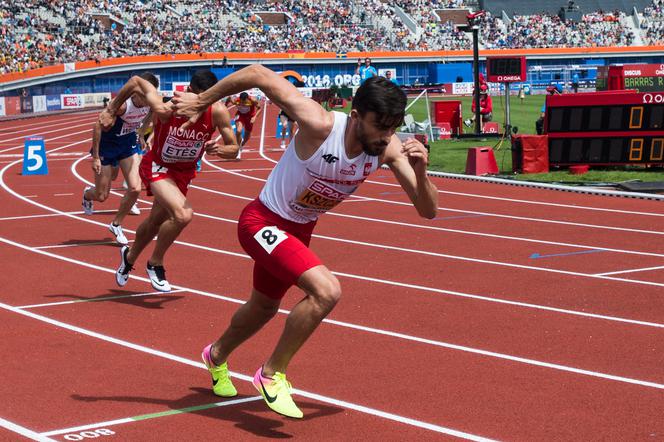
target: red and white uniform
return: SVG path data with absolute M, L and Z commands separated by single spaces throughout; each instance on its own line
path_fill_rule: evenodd
M 243 100 L 238 97 L 231 102 L 236 105 L 237 110 L 236 112 L 235 119 L 243 124 L 248 131 L 251 131 L 253 128 L 253 124 L 250 120 L 256 115 L 258 103 L 251 96 L 245 100 Z
M 290 286 L 296 283 L 299 276 L 307 270 L 321 264 L 320 259 L 307 247 L 317 218 L 349 197 L 357 188 L 379 165 L 379 158 L 363 153 L 352 159 L 347 157 L 344 140 L 348 117 L 344 113 L 334 112 L 335 121 L 332 131 L 314 154 L 307 161 L 298 158 L 292 141 L 281 159 L 272 171 L 258 199 L 247 206 L 242 213 L 238 225 L 239 240 L 246 252 L 255 260 L 254 275 L 254 287 L 263 294 L 278 299 L 282 297 Z
M 204 144 L 210 140 L 216 129 L 212 120 L 212 108 L 208 107 L 204 114 L 195 123 L 184 130 L 180 128 L 188 119 L 172 115 L 167 122 L 163 124 L 156 116 L 154 126 L 154 138 L 151 149 L 142 159 L 139 172 L 150 196 L 150 183 L 167 178 L 173 179 L 182 193 L 186 195 L 189 182 L 195 177 L 196 164 L 204 152 Z

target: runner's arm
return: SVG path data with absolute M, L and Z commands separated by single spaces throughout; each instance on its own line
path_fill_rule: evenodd
M 225 106 L 218 102 L 213 105 L 212 110 L 212 120 L 220 135 L 217 139 L 211 140 L 206 143 L 206 153 L 228 159 L 236 158 L 239 150 L 239 146 L 231 125 L 231 120 L 229 111 Z M 218 141 L 220 136 L 221 142 Z
M 186 116 L 190 118 L 189 124 L 193 123 L 206 108 L 223 97 L 256 87 L 260 89 L 264 94 L 280 108 L 285 110 L 299 125 L 301 134 L 307 138 L 323 141 L 331 130 L 334 123 L 334 116 L 314 101 L 303 96 L 293 84 L 273 71 L 259 64 L 254 64 L 233 73 L 222 79 L 213 87 L 198 95 L 181 93 L 176 92 L 173 101 L 176 105 L 178 115 Z
M 383 160 L 392 171 L 421 217 L 431 219 L 436 216 L 438 204 L 438 191 L 427 175 L 428 155 L 425 147 L 418 141 L 413 138 L 409 139 L 402 143 L 397 136 L 393 135 L 392 139 L 386 150 Z
M 120 90 L 115 98 L 109 104 L 106 110 L 110 115 L 116 115 L 120 105 L 130 98 L 132 94 L 136 93 L 144 97 L 151 110 L 161 121 L 165 121 L 169 119 L 172 112 L 170 103 L 164 103 L 156 88 L 148 81 L 138 76 L 133 76 Z

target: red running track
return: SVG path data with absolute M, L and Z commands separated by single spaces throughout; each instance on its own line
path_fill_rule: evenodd
M 177 287 L 173 294 L 153 294 L 139 265 L 128 285 L 120 290 L 113 279 L 119 252 L 106 228 L 120 199 L 116 193 L 89 218 L 80 212 L 80 195 L 91 174 L 86 156 L 93 114 L 62 115 L 0 124 L 0 201 L 5 209 L 0 217 L 0 252 L 6 275 L 0 297 L 1 337 L 5 343 L 0 392 L 7 399 L 0 407 L 0 439 L 14 440 L 19 433 L 38 440 L 84 440 L 88 438 L 119 438 L 123 440 L 177 440 L 222 437 L 243 441 L 260 437 L 352 440 L 516 439 L 629 440 L 664 437 L 664 399 L 664 276 L 664 211 L 660 202 L 584 195 L 437 178 L 441 207 L 436 220 L 420 220 L 388 171 L 379 171 L 347 202 L 321 218 L 311 246 L 340 278 L 344 292 L 342 301 L 296 357 L 288 373 L 305 414 L 304 421 L 289 420 L 269 412 L 247 380 L 270 353 L 290 308 L 302 297 L 296 289 L 287 294 L 282 313 L 229 359 L 240 394 L 235 400 L 221 400 L 210 393 L 208 376 L 199 360 L 200 349 L 223 331 L 236 307 L 249 296 L 252 264 L 237 243 L 234 226 L 242 206 L 255 197 L 281 152 L 273 135 L 277 111 L 270 105 L 262 133 L 259 123 L 241 162 L 206 161 L 189 194 L 196 216 L 166 257 L 169 280 Z M 44 134 L 49 154 L 48 176 L 20 176 L 23 135 Z M 126 219 L 129 240 L 152 202 L 142 195 L 142 215 Z

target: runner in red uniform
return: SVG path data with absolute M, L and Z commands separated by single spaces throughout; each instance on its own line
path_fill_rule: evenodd
M 166 279 L 163 263 L 166 251 L 192 218 L 193 210 L 186 198 L 189 183 L 196 175 L 196 163 L 204 153 L 225 158 L 235 158 L 239 148 L 230 123 L 230 115 L 223 103 L 215 102 L 205 110 L 200 120 L 185 129 L 181 127 L 188 119 L 175 116 L 170 103 L 164 103 L 157 91 L 149 82 L 135 76 L 121 89 L 117 96 L 100 117 L 101 127 L 108 126 L 114 120 L 118 107 L 133 93 L 144 96 L 152 110 L 154 118 L 154 138 L 151 150 L 142 159 L 139 172 L 149 194 L 155 196 L 150 215 L 139 225 L 133 247 L 124 246 L 121 250 L 121 263 L 116 273 L 116 281 L 119 286 L 124 286 L 136 260 L 145 247 L 158 235 L 155 248 L 147 263 L 147 272 L 153 287 L 160 291 L 170 291 L 170 285 Z M 195 93 L 203 92 L 216 83 L 217 77 L 210 71 L 202 70 L 192 76 L 188 90 Z M 219 142 L 211 137 L 217 129 L 224 141 Z
M 238 98 L 234 98 L 227 100 L 226 105 L 231 103 L 237 107 L 237 110 L 235 115 L 236 133 L 240 143 L 240 147 L 242 147 L 247 143 L 251 136 L 255 120 L 261 108 L 259 101 L 255 98 L 251 96 L 246 92 L 241 92 Z M 244 128 L 244 136 L 241 134 Z M 241 154 L 240 152 L 237 157 L 240 158 Z

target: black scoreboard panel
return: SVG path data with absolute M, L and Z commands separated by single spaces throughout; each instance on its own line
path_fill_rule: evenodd
M 643 137 L 637 135 L 630 137 L 593 137 L 549 138 L 549 163 L 562 165 L 571 164 L 585 164 L 606 165 L 620 163 L 646 164 L 653 163 L 664 163 L 664 131 L 661 137 L 655 137 L 651 136 Z
M 651 131 L 664 130 L 664 104 L 658 105 L 626 105 L 578 107 L 574 106 L 552 108 L 548 114 L 548 120 L 547 133 L 578 132 L 594 132 L 647 130 Z
M 487 59 L 488 71 L 493 75 L 520 75 L 522 67 L 522 61 L 520 57 L 511 58 L 505 57 L 501 57 L 499 58 L 491 58 Z

